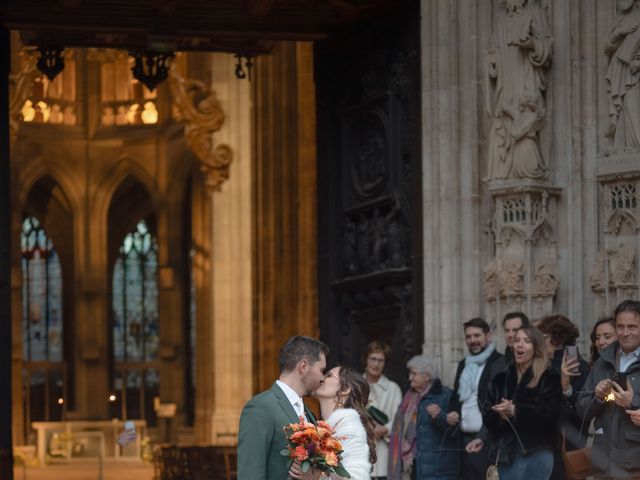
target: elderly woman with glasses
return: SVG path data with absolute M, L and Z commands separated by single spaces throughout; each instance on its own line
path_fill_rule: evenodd
M 452 393 L 451 389 L 442 385 L 434 362 L 428 356 L 421 355 L 412 357 L 407 363 L 409 374 L 410 388 L 405 395 L 395 417 L 390 438 L 390 448 L 388 480 L 454 480 L 457 476 L 457 460 L 454 437 L 454 427 L 450 427 L 446 421 L 447 406 Z

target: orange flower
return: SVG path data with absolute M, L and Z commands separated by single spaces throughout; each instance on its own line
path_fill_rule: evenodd
M 304 430 L 293 433 L 290 437 L 290 441 L 294 443 L 307 443 L 319 440 L 318 432 L 313 428 L 309 428 Z
M 300 445 L 294 449 L 292 452 L 291 457 L 294 458 L 299 461 L 303 461 L 307 459 L 308 459 L 308 453 L 304 446 Z
M 324 458 L 327 465 L 332 466 L 337 466 L 338 464 L 338 459 L 337 455 L 333 452 L 329 452 L 324 455 Z
M 323 448 L 328 451 L 332 451 L 335 452 L 343 450 L 341 444 L 338 440 L 331 438 L 324 440 L 323 444 Z

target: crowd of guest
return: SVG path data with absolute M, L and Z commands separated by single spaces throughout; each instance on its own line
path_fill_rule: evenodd
M 588 474 L 598 479 L 640 479 L 640 301 L 627 300 L 618 305 L 612 317 L 598 320 L 592 328 L 590 359 L 583 358 L 575 345 L 580 331 L 571 320 L 561 315 L 551 315 L 532 323 L 523 312 L 511 312 L 504 316 L 502 324 L 506 349 L 504 353 L 496 351 L 489 324 L 481 318 L 473 318 L 463 324 L 467 354 L 459 363 L 452 389 L 442 383 L 434 360 L 427 355 L 417 355 L 407 362 L 409 388 L 403 397 L 399 386 L 382 373 L 391 353 L 389 346 L 381 342 L 373 342 L 366 348 L 364 376 L 369 384 L 377 455 L 371 478 L 375 480 L 466 480 L 490 478 L 492 470 L 502 480 L 534 480 L 587 478 Z M 590 427 L 593 434 L 593 445 L 587 449 Z

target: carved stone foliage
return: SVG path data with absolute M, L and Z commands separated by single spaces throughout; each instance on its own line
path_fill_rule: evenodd
M 601 178 L 600 193 L 602 246 L 597 255 L 589 277 L 590 286 L 596 297 L 596 307 L 599 315 L 610 315 L 615 306 L 623 300 L 631 298 L 636 299 L 640 294 L 640 276 L 638 261 L 640 254 L 640 172 L 631 172 Z
M 519 179 L 547 180 L 549 175 L 547 163 L 540 150 L 539 133 L 545 123 L 545 97 L 547 70 L 551 62 L 553 40 L 544 10 L 536 2 L 517 0 L 503 0 L 498 10 L 491 45 L 485 56 L 485 81 L 486 109 L 491 118 L 489 134 L 488 172 L 486 177 L 488 181 Z
M 484 269 L 484 293 L 487 310 L 487 317 L 496 324 L 504 313 L 515 310 L 527 312 L 535 318 L 551 312 L 554 298 L 560 284 L 557 264 L 556 241 L 555 243 L 556 208 L 559 189 L 537 185 L 522 185 L 495 189 L 491 191 L 495 201 L 495 210 L 493 228 L 496 256 Z
M 169 84 L 175 107 L 175 118 L 183 122 L 186 141 L 200 162 L 202 171 L 207 174 L 207 186 L 216 191 L 229 176 L 229 166 L 233 158 L 232 148 L 225 144 L 214 144 L 213 134 L 220 129 L 225 119 L 225 115 L 215 94 L 209 87 L 199 80 L 184 79 L 173 69 L 169 75 Z
M 609 33 L 605 47 L 605 53 L 609 61 L 608 71 L 606 77 L 609 102 L 609 122 L 606 135 L 612 142 L 613 150 L 617 153 L 640 150 L 640 4 L 635 0 L 623 0 L 618 2 L 621 15 L 616 20 Z

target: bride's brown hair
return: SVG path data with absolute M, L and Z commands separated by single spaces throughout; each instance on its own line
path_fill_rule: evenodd
M 373 429 L 372 423 L 366 408 L 369 398 L 370 389 L 368 384 L 361 373 L 350 367 L 346 366 L 340 366 L 339 377 L 340 387 L 336 395 L 336 402 L 339 407 L 348 408 L 352 408 L 358 412 L 362 424 L 366 432 L 369 451 L 369 460 L 372 465 L 377 461 L 377 457 Z

